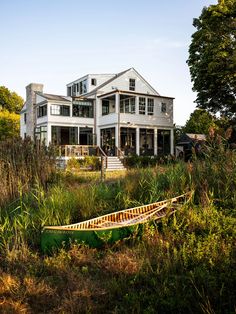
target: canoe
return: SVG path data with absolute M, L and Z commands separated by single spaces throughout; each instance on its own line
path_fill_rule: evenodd
M 91 247 L 101 248 L 106 243 L 111 244 L 117 241 L 128 237 L 135 233 L 138 233 L 142 224 L 152 221 L 160 220 L 162 218 L 173 213 L 191 198 L 192 192 L 187 192 L 187 193 L 165 200 L 146 205 L 123 210 L 74 224 L 59 226 L 45 226 L 42 231 L 41 238 L 41 248 L 44 253 L 52 252 L 54 249 L 70 245 L 68 244 L 76 242 L 79 243 L 83 243 Z

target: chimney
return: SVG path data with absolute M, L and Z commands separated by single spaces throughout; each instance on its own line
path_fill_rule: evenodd
M 26 104 L 27 121 L 26 130 L 27 136 L 30 136 L 33 140 L 34 138 L 34 130 L 36 123 L 36 94 L 34 93 L 38 92 L 42 93 L 43 91 L 43 84 L 33 83 L 32 83 L 27 86 L 26 87 L 26 99 L 25 106 Z

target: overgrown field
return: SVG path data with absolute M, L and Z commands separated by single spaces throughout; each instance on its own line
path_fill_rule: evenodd
M 92 175 L 67 173 L 57 173 L 53 165 L 52 153 L 44 148 L 43 153 L 31 143 L 26 144 L 23 152 L 19 147 L 15 154 L 12 148 L 1 152 L 0 165 L 0 176 L 5 180 L 0 183 L 1 210 L 0 221 L 0 313 L 235 313 L 235 240 L 236 178 L 236 153 L 228 149 L 223 143 L 215 141 L 209 144 L 202 159 L 187 163 L 178 162 L 152 168 L 131 170 L 121 175 L 109 175 L 104 183 L 99 181 L 99 174 Z M 107 213 L 164 199 L 183 193 L 189 190 L 195 190 L 193 200 L 173 216 L 165 219 L 159 224 L 152 223 L 144 228 L 142 237 L 127 239 L 99 250 L 73 244 L 69 250 L 63 249 L 51 256 L 43 256 L 39 249 L 41 226 L 72 223 Z M 41 156 L 42 164 L 37 160 L 36 155 Z M 23 154 L 29 151 L 30 144 L 31 153 Z

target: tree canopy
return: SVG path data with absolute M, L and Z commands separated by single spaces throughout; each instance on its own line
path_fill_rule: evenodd
M 202 12 L 199 18 L 194 19 L 193 25 L 197 30 L 192 36 L 192 41 L 189 50 L 189 59 L 187 60 L 190 70 L 191 78 L 193 82 L 193 90 L 197 92 L 196 102 L 199 108 L 205 109 L 213 113 L 219 113 L 232 119 L 236 118 L 236 0 L 218 0 L 218 4 L 203 8 Z
M 210 127 L 215 127 L 216 125 L 214 120 L 215 120 L 213 116 L 205 110 L 203 109 L 197 109 L 192 113 L 191 114 L 189 120 L 187 120 L 183 130 L 186 133 L 191 133 L 204 134 L 208 134 Z
M 23 106 L 24 101 L 22 97 L 20 97 L 17 93 L 13 92 L 12 92 L 7 88 L 3 86 L 0 86 L 0 110 L 7 110 L 10 112 L 15 113 L 19 113 Z
M 3 140 L 10 138 L 18 137 L 20 133 L 20 118 L 19 114 L 14 113 L 10 113 L 10 112 L 6 110 L 2 110 L 1 112 L 0 110 L 0 141 Z

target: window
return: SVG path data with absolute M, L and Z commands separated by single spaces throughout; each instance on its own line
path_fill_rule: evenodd
M 109 100 L 102 100 L 102 115 L 106 115 L 109 114 Z
M 36 127 L 35 130 L 35 139 L 41 142 L 42 142 L 46 141 L 47 137 L 47 126 L 39 126 L 41 127 Z
M 90 101 L 86 101 L 78 100 L 73 102 L 73 116 L 78 117 L 93 118 L 93 103 Z
M 96 80 L 97 79 L 93 78 L 91 80 L 91 85 L 96 86 L 97 84 Z
M 129 97 L 121 95 L 120 102 L 120 112 L 123 113 L 130 113 L 134 114 L 135 112 L 135 97 Z
M 87 93 L 87 80 L 82 80 L 84 81 L 80 81 L 78 84 L 78 88 L 79 94 L 82 94 Z
M 27 121 L 27 115 L 28 114 L 24 113 L 24 122 L 26 125 Z
M 147 110 L 147 114 L 149 115 L 153 115 L 154 113 L 154 99 L 152 99 L 148 98 Z
M 71 96 L 71 87 L 67 87 L 67 96 Z
M 39 118 L 40 117 L 47 116 L 47 105 L 41 105 L 43 106 L 39 106 L 37 109 L 37 117 Z
M 66 116 L 70 116 L 70 106 L 64 105 L 51 105 L 51 115 L 57 115 Z
M 161 112 L 166 113 L 167 109 L 167 107 L 166 103 L 161 103 Z
M 135 79 L 129 79 L 129 90 L 131 91 L 135 91 Z
M 143 97 L 139 97 L 139 114 L 141 114 L 145 115 L 146 107 L 146 99 Z
M 166 155 L 170 154 L 170 148 L 171 138 L 171 134 L 170 130 L 158 130 L 158 136 L 157 140 L 158 148 L 158 155 Z

